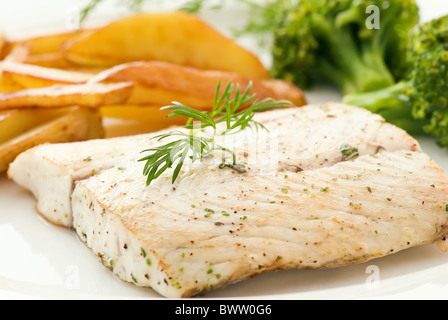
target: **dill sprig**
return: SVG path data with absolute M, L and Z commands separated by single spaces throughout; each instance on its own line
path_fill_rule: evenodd
M 146 184 L 148 185 L 176 163 L 171 182 L 175 182 L 187 157 L 193 162 L 209 156 L 215 150 L 219 150 L 231 156 L 231 163 L 225 163 L 224 155 L 220 168 L 229 167 L 245 172 L 244 165 L 238 164 L 234 151 L 216 144 L 215 137 L 237 133 L 247 128 L 255 127 L 257 131 L 261 128 L 268 131 L 264 125 L 254 120 L 255 113 L 272 109 L 283 108 L 292 104 L 288 101 L 280 101 L 269 98 L 259 101 L 255 100 L 255 94 L 250 94 L 252 87 L 251 81 L 243 93 L 239 85 L 235 86 L 231 81 L 220 96 L 221 83 L 218 83 L 215 96 L 214 104 L 211 111 L 200 111 L 176 102 L 160 109 L 172 111 L 167 117 L 184 116 L 188 118 L 185 127 L 189 132 L 174 130 L 152 137 L 159 141 L 170 137 L 174 140 L 163 145 L 143 150 L 142 153 L 147 152 L 152 153 L 138 160 L 146 162 L 142 173 L 147 177 Z M 226 125 L 218 132 L 220 122 Z

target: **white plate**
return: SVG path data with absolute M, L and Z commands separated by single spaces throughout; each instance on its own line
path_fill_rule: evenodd
M 73 231 L 50 224 L 36 213 L 34 199 L 28 192 L 14 184 L 4 176 L 0 176 L 0 299 L 28 298 L 75 299 L 130 299 L 161 298 L 152 289 L 142 289 L 117 279 L 110 271 L 101 265 L 97 257 L 79 241 Z M 448 255 L 440 252 L 435 245 L 424 245 L 366 263 L 340 268 L 320 270 L 292 270 L 264 274 L 210 293 L 205 297 L 214 298 L 251 299 L 439 299 L 448 298 Z M 0 25 L 9 35 L 20 36 L 47 27 L 62 29 L 66 27 L 68 14 L 75 3 L 78 7 L 80 2 L 64 0 L 27 1 L 21 0 L 2 5 L 0 12 Z M 438 148 L 432 139 L 420 139 L 423 149 L 448 172 L 448 151 Z M 448 4 L 441 5 L 439 1 L 421 1 L 422 20 L 426 20 L 448 11 Z M 308 93 L 309 102 L 335 101 L 340 98 L 339 94 L 330 88 L 319 88 Z M 234 21 L 227 19 L 229 11 L 209 12 L 205 18 L 225 32 Z M 102 7 L 108 18 L 119 16 L 123 12 L 110 6 Z M 241 21 L 237 16 L 242 13 L 235 9 L 227 8 L 236 21 Z M 13 14 L 23 13 L 21 20 Z M 251 47 L 254 43 L 246 42 L 243 44 Z M 270 59 L 264 54 L 261 59 Z

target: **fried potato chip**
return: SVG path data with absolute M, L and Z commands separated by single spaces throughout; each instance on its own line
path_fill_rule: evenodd
M 194 67 L 201 69 L 231 71 L 253 78 L 268 78 L 270 74 L 256 55 L 216 30 L 196 15 L 178 11 L 163 13 L 143 13 L 124 18 L 111 23 L 90 33 L 82 35 L 66 42 L 63 50 L 68 60 L 81 65 L 110 67 L 122 63 L 141 60 L 150 61 L 164 61 Z

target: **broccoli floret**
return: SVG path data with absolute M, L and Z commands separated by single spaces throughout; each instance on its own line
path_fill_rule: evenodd
M 406 70 L 402 62 L 408 38 L 409 30 L 419 22 L 419 10 L 415 0 L 300 0 L 297 5 L 288 7 L 283 6 L 283 19 L 279 26 L 274 33 L 272 72 L 273 77 L 284 78 L 305 89 L 310 88 L 317 81 L 330 81 L 336 84 L 345 94 L 372 91 L 392 85 L 396 80 L 401 78 Z M 368 28 L 366 22 L 370 15 L 368 9 L 372 4 L 380 11 L 377 20 L 380 28 Z
M 406 78 L 387 88 L 372 92 L 357 94 L 351 94 L 344 97 L 343 101 L 348 104 L 355 105 L 383 115 L 386 120 L 397 125 L 414 134 L 422 132 L 436 137 L 438 144 L 448 148 L 448 15 L 428 22 L 412 30 L 406 57 L 406 63 L 412 67 Z

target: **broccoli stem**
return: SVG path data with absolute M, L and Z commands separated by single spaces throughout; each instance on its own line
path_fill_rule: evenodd
M 355 105 L 367 109 L 372 112 L 376 113 L 382 111 L 386 109 L 396 108 L 400 108 L 408 104 L 410 98 L 406 95 L 406 91 L 410 88 L 410 84 L 406 81 L 401 81 L 393 85 L 386 88 L 370 92 L 349 94 L 344 96 L 343 101 L 345 103 Z
M 328 59 L 321 62 L 319 68 L 320 73 L 325 77 L 329 79 L 339 86 L 345 95 L 355 93 L 359 93 L 371 91 L 391 86 L 395 83 L 394 79 L 384 61 L 383 52 L 373 47 L 365 47 L 359 48 L 354 41 L 352 31 L 349 26 L 345 26 L 331 30 L 328 38 L 329 44 L 328 48 L 332 48 L 332 52 L 328 53 L 334 58 L 332 60 Z
M 421 135 L 425 134 L 423 129 L 427 121 L 415 119 L 412 114 L 412 105 L 409 96 L 405 93 L 411 89 L 411 84 L 407 81 L 400 81 L 394 85 L 377 91 L 344 95 L 343 102 L 347 104 L 357 106 L 378 114 L 384 117 L 386 121 L 395 125 L 414 135 Z
M 371 88 L 366 88 L 365 92 L 372 91 L 380 89 L 389 87 L 396 83 L 396 82 L 389 68 L 386 64 L 384 57 L 383 49 L 379 49 L 372 45 L 368 44 L 363 46 L 362 51 L 362 57 L 364 61 L 368 68 L 375 70 L 378 77 L 374 79 L 377 80 L 376 84 L 372 78 Z

